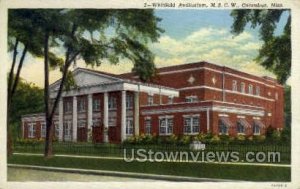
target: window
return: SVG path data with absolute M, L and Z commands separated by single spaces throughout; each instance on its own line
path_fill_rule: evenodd
M 233 80 L 232 85 L 232 89 L 233 91 L 237 91 L 237 81 L 235 80 Z
M 100 99 L 96 98 L 97 99 L 93 99 L 93 111 L 100 111 Z
M 189 103 L 193 102 L 197 102 L 197 98 L 198 100 L 197 96 L 190 96 L 186 97 L 186 102 L 190 102 Z
M 253 131 L 254 135 L 259 135 L 260 133 L 260 126 L 256 124 L 254 124 Z
M 153 105 L 154 101 L 153 99 L 153 95 L 148 95 L 148 105 Z
M 151 134 L 151 118 L 146 118 L 145 121 L 145 134 Z
M 78 127 L 81 128 L 87 127 L 86 126 L 86 120 L 79 120 L 78 123 Z
M 241 85 L 241 93 L 245 93 L 245 83 L 242 82 Z
M 46 136 L 46 123 L 41 123 L 41 138 L 45 138 Z
M 57 137 L 59 137 L 59 133 L 60 131 L 58 122 L 56 122 L 54 123 L 55 129 L 55 137 L 59 138 Z
M 73 112 L 72 111 L 72 102 L 70 101 L 65 101 L 64 104 L 63 109 L 64 107 L 64 112 L 67 113 Z
M 100 119 L 98 118 L 94 118 L 92 122 L 93 122 L 92 125 L 94 127 L 99 127 L 100 125 Z
M 71 131 L 72 127 L 72 121 L 70 120 L 66 121 L 64 123 L 64 140 L 69 141 L 67 140 L 71 140 L 72 132 L 71 134 L 72 129 Z
M 117 101 L 116 97 L 110 96 L 108 102 L 108 106 L 109 110 L 111 110 L 116 109 L 117 105 Z
M 219 133 L 223 135 L 227 135 L 228 133 L 228 128 L 225 124 L 224 122 L 220 121 L 219 122 Z
M 126 119 L 126 135 L 133 135 L 133 119 L 134 118 L 130 117 Z
M 260 96 L 260 87 L 258 86 L 256 86 L 256 95 L 259 96 Z
M 34 138 L 36 133 L 36 123 L 30 123 L 29 126 L 28 131 L 29 129 L 28 133 L 28 137 L 30 138 Z
M 126 109 L 131 109 L 133 106 L 133 96 L 128 94 L 126 96 Z
M 275 95 L 275 99 L 278 100 L 278 93 L 276 91 Z
M 168 99 L 168 104 L 173 104 L 173 96 L 169 96 Z
M 86 99 L 84 98 L 79 98 L 78 101 L 77 105 L 78 107 L 77 108 L 78 112 L 85 112 L 86 110 Z
M 162 117 L 164 118 L 160 118 L 159 121 L 159 131 L 160 135 L 168 135 L 172 134 L 173 130 L 173 118 L 167 117 Z
M 194 134 L 199 133 L 199 117 L 197 116 L 189 116 L 184 118 L 184 133 L 187 134 Z
M 245 132 L 245 127 L 242 123 L 238 121 L 237 124 L 237 133 L 240 134 L 244 134 Z
M 250 84 L 248 87 L 248 90 L 249 94 L 253 94 L 253 85 Z
M 117 126 L 116 125 L 117 122 L 116 117 L 113 117 L 109 116 L 108 121 L 108 126 L 111 127 Z

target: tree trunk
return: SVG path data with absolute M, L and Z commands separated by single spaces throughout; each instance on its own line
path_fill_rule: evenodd
M 52 120 L 49 113 L 50 113 L 49 110 L 49 65 L 48 61 L 49 57 L 49 32 L 45 32 L 44 43 L 44 87 L 44 97 L 45 109 L 46 129 L 46 134 L 44 157 L 48 158 L 52 157 L 53 153 L 52 144 L 53 137 L 52 126 Z
M 16 60 L 16 59 L 18 52 L 17 50 L 19 41 L 17 38 L 14 46 L 13 55 L 12 67 L 11 65 L 11 67 L 8 80 L 8 87 L 7 92 L 8 90 L 7 94 L 8 94 L 10 94 L 12 86 L 13 80 L 13 76 Z M 8 95 L 8 99 L 9 98 L 11 97 Z
M 22 54 L 21 58 L 19 62 L 18 69 L 17 67 L 17 72 L 14 80 L 10 95 L 10 99 L 9 106 L 10 106 L 12 102 L 13 96 L 16 90 L 20 76 L 21 71 L 24 61 L 28 48 L 28 44 L 25 44 Z
M 14 47 L 14 52 L 12 65 L 9 76 L 7 94 L 7 155 L 8 157 L 12 155 L 13 151 L 13 143 L 11 130 L 9 126 L 10 124 L 10 110 L 13 99 L 14 94 L 16 90 L 19 80 L 21 71 L 26 54 L 28 49 L 28 45 L 25 45 L 25 46 L 22 53 L 21 59 L 20 59 L 16 75 L 14 80 L 13 73 L 16 61 L 17 52 L 18 40 L 17 40 Z

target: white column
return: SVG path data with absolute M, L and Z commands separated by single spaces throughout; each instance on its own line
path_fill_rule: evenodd
M 206 114 L 207 112 L 207 134 L 209 132 L 210 128 L 210 117 L 209 113 L 210 113 L 208 108 Z
M 63 98 L 59 100 L 59 108 L 58 106 L 59 110 L 59 134 L 58 139 L 59 141 L 63 141 Z
M 107 142 L 105 143 L 109 142 L 108 139 L 108 94 L 106 91 L 104 94 L 104 100 L 103 104 L 104 102 L 103 118 L 103 138 L 104 142 Z
M 77 98 L 75 95 L 73 98 L 73 122 L 72 129 L 73 127 L 72 132 L 72 138 L 73 142 L 76 142 L 77 140 Z
M 139 114 L 140 116 L 139 107 L 139 92 L 135 92 L 134 95 L 134 124 L 135 136 L 138 136 L 139 134 Z
M 122 99 L 121 104 L 122 102 L 121 109 L 122 107 L 121 114 L 121 141 L 124 141 L 126 138 L 126 91 L 122 91 Z
M 88 126 L 87 133 L 87 137 L 88 141 L 91 141 L 92 140 L 90 132 L 91 134 L 92 130 L 92 126 L 93 122 L 92 123 L 93 107 L 93 94 L 89 94 L 88 97 L 88 110 L 87 125 Z

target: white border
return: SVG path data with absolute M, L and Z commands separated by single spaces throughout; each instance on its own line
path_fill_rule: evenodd
M 300 92 L 300 52 L 300 32 L 300 6 L 300 2 L 296 0 L 260 0 L 259 3 L 268 2 L 266 3 L 274 2 L 283 3 L 286 8 L 292 8 L 292 57 L 292 75 L 291 79 L 292 91 L 292 111 L 293 115 L 292 120 L 292 183 L 264 182 L 260 183 L 248 182 L 227 182 L 226 185 L 223 183 L 199 183 L 165 182 L 146 183 L 144 182 L 129 182 L 125 183 L 117 182 L 101 183 L 89 182 L 91 183 L 69 182 L 62 183 L 54 182 L 45 182 L 41 183 L 33 182 L 6 182 L 6 138 L 5 129 L 0 129 L 0 158 L 0 188 L 22 188 L 27 189 L 39 188 L 43 189 L 48 188 L 84 188 L 97 189 L 101 187 L 104 188 L 141 188 L 145 189 L 152 188 L 198 188 L 202 187 L 209 188 L 247 188 L 251 189 L 255 187 L 260 188 L 277 188 L 271 185 L 274 184 L 286 184 L 287 188 L 300 188 L 300 182 L 299 178 L 300 168 L 300 163 L 299 159 L 300 149 L 299 141 L 300 135 L 300 131 L 299 127 L 300 121 L 300 108 L 299 110 L 300 100 L 299 96 Z M 0 84 L 1 88 L 0 97 L 0 102 L 2 107 L 6 108 L 6 76 L 7 64 L 2 62 L 8 61 L 6 50 L 7 38 L 6 40 L 7 26 L 7 8 L 21 8 L 19 7 L 28 8 L 62 8 L 66 7 L 79 8 L 133 8 L 143 8 L 143 1 L 137 0 L 126 1 L 116 0 L 107 1 L 97 0 L 87 2 L 86 0 L 50 0 L 32 0 L 28 1 L 20 0 L 0 0 L 0 54 L 0 58 L 2 65 L 0 71 Z M 0 118 L 0 125 L 6 125 L 6 111 L 2 111 Z M 225 2 L 218 0 L 206 0 L 205 3 L 216 2 Z M 240 3 L 245 2 L 245 0 L 232 0 L 232 2 Z M 188 0 L 191 2 L 199 3 L 199 1 L 193 0 Z M 161 0 L 162 1 L 176 2 L 177 1 Z M 151 2 L 153 0 L 147 0 L 147 2 Z M 248 2 L 253 2 L 253 0 L 248 0 Z

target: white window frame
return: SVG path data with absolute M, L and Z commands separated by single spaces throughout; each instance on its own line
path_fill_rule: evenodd
M 87 121 L 85 120 L 78 120 L 78 122 L 77 127 L 80 128 L 85 128 L 86 127 Z
M 173 104 L 174 97 L 173 96 L 169 96 L 168 99 L 168 104 Z
M 244 82 L 241 82 L 241 93 L 245 93 L 245 86 L 246 86 Z
M 129 94 L 126 94 L 126 109 L 132 109 L 133 107 L 133 96 Z
M 190 103 L 197 102 L 198 101 L 198 97 L 196 96 L 189 96 L 185 97 L 185 102 Z
M 148 94 L 147 101 L 148 106 L 149 105 L 153 105 L 154 103 L 154 98 L 152 94 Z
M 115 117 L 109 117 L 108 120 L 108 126 L 111 127 L 115 127 L 117 123 L 117 118 Z
M 227 126 L 221 121 L 219 121 L 218 125 L 219 135 L 228 135 L 229 134 L 229 130 L 228 126 Z M 224 133 L 222 128 L 226 128 L 226 133 L 225 131 Z
M 72 139 L 72 122 L 71 120 L 67 120 L 65 121 L 64 122 L 64 140 L 68 141 Z
M 253 129 L 253 135 L 260 135 L 261 131 L 261 129 L 259 125 L 254 124 Z M 256 129 L 256 128 L 258 128 L 258 133 Z
M 244 135 L 246 130 L 245 126 L 239 122 L 237 122 L 237 134 L 242 135 Z M 239 129 L 243 128 L 242 129 L 242 130 Z
M 173 133 L 174 121 L 173 116 L 161 116 L 163 117 L 159 117 L 159 135 L 165 135 L 163 136 L 170 135 Z M 164 130 L 164 132 L 161 132 L 161 130 Z M 164 125 L 161 124 L 164 123 Z
M 46 136 L 46 123 L 44 122 L 42 122 L 40 126 L 41 130 L 41 138 L 45 138 Z
M 100 127 L 101 126 L 100 123 L 101 125 L 100 118 L 93 118 L 92 123 L 92 127 L 98 127 L 96 126 Z
M 36 132 L 36 123 L 33 122 L 29 124 L 28 129 L 28 138 L 35 138 Z
M 99 98 L 94 98 L 93 101 L 93 111 L 100 111 L 100 106 L 101 102 Z
M 237 85 L 237 81 L 235 80 L 233 80 L 232 85 L 232 89 L 233 91 L 237 91 L 238 89 Z
M 248 93 L 252 95 L 253 93 L 253 85 L 251 84 L 249 84 L 248 89 Z
M 256 95 L 259 96 L 260 96 L 260 87 L 258 86 L 256 86 Z
M 126 120 L 126 135 L 128 136 L 132 136 L 133 134 L 133 126 L 134 128 L 133 121 L 133 117 L 127 117 Z
M 150 117 L 149 118 L 145 118 L 145 124 L 144 122 L 145 126 L 145 134 L 149 135 L 150 133 L 151 135 L 152 127 L 152 121 Z
M 116 110 L 117 108 L 117 100 L 115 96 L 109 96 L 108 101 L 108 109 L 111 110 Z
M 78 98 L 77 109 L 77 110 L 79 113 L 84 112 L 86 112 L 86 99 L 84 98 Z
M 64 104 L 64 113 L 71 113 L 72 111 L 72 102 L 70 101 L 65 101 Z
M 59 129 L 59 124 L 56 120 L 54 123 L 55 131 L 55 137 L 59 138 L 57 137 L 59 137 L 60 127 Z
M 200 130 L 200 116 L 198 115 L 185 115 L 183 116 L 184 118 L 184 129 L 183 127 L 184 131 L 184 134 L 188 134 L 186 135 L 193 134 L 191 135 L 195 134 L 199 134 Z M 198 124 L 195 124 L 194 119 L 198 119 Z M 195 126 L 197 128 L 199 129 L 195 129 L 199 131 L 194 131 Z M 190 132 L 186 131 L 186 127 L 187 129 L 188 127 Z

